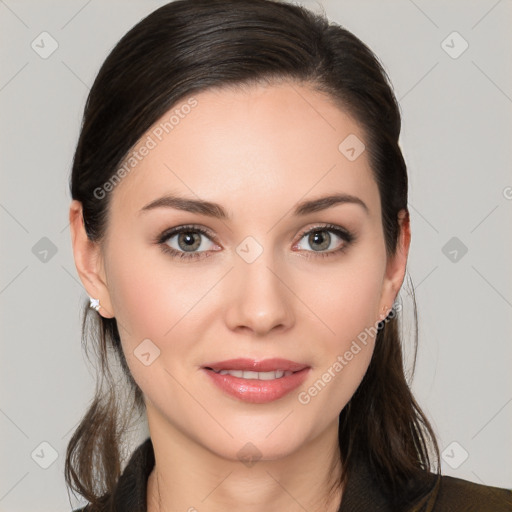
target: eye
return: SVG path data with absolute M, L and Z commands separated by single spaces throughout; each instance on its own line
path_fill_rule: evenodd
M 208 251 L 211 250 L 211 246 L 217 246 L 212 241 L 213 235 L 204 229 L 197 226 L 189 225 L 170 229 L 161 234 L 156 242 L 159 244 L 164 252 L 169 254 L 173 257 L 182 258 L 200 258 L 209 256 Z M 204 241 L 203 237 L 209 239 L 209 243 Z
M 184 225 L 164 231 L 155 241 L 165 253 L 174 258 L 187 259 L 205 258 L 211 256 L 211 251 L 220 250 L 211 247 L 217 247 L 213 240 L 215 236 L 205 229 L 194 225 Z M 325 257 L 334 256 L 347 250 L 348 246 L 355 240 L 355 236 L 347 230 L 335 225 L 328 224 L 318 226 L 301 233 L 299 242 L 293 248 L 297 247 L 305 252 L 305 257 Z M 301 243 L 302 239 L 307 237 L 306 242 L 313 250 L 304 249 Z M 206 243 L 202 238 L 208 239 Z
M 332 225 L 320 225 L 300 234 L 301 240 L 306 237 L 306 243 L 313 249 L 312 251 L 306 250 L 307 253 L 318 253 L 316 254 L 308 254 L 307 257 L 313 257 L 318 256 L 327 257 L 336 255 L 347 250 L 348 246 L 352 243 L 355 238 L 353 234 L 346 230 L 338 226 Z M 304 249 L 300 242 L 293 247 Z

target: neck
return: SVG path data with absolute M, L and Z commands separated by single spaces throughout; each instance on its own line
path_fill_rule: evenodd
M 186 511 L 191 512 L 218 512 L 228 510 L 236 510 L 240 512 L 275 512 L 285 510 L 289 512 L 337 512 L 341 499 L 341 490 L 330 493 L 331 488 L 340 477 L 341 471 L 338 443 L 338 425 L 334 422 L 320 435 L 293 453 L 275 460 L 259 460 L 251 464 L 244 464 L 240 461 L 226 460 L 173 429 L 150 429 L 155 456 L 155 466 L 148 480 L 147 493 L 148 512 Z

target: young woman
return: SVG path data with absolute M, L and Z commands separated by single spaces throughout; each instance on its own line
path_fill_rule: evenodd
M 76 267 L 92 302 L 84 317 L 84 334 L 91 333 L 97 346 L 101 372 L 94 400 L 69 443 L 66 462 L 66 483 L 90 502 L 85 511 L 345 511 L 512 511 L 510 491 L 439 475 L 438 449 L 431 426 L 411 394 L 404 373 L 398 324 L 400 306 L 397 296 L 404 279 L 410 241 L 407 170 L 398 143 L 401 119 L 387 75 L 372 52 L 350 32 L 296 5 L 266 0 L 177 0 L 158 9 L 130 30 L 107 57 L 90 92 L 72 168 L 70 222 Z M 123 469 L 122 444 L 134 412 L 147 416 L 150 437 L 136 449 Z M 110 369 L 119 362 L 125 381 L 115 382 Z

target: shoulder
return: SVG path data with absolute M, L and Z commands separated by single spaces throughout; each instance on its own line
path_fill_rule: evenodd
M 512 512 L 512 491 L 507 489 L 479 484 L 462 479 L 445 475 L 441 475 L 436 486 L 435 497 L 435 503 L 433 511 L 468 512 Z

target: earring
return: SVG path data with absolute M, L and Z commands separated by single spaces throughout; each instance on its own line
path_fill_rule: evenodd
M 101 308 L 99 299 L 95 299 L 91 297 L 90 298 L 90 308 L 92 308 L 99 312 L 100 306 Z

